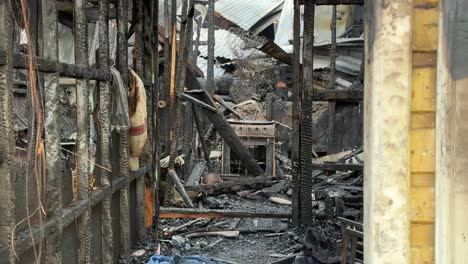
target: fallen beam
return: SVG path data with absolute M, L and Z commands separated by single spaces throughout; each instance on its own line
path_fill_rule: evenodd
M 258 164 L 252 155 L 246 147 L 242 143 L 242 142 L 237 134 L 228 122 L 221 113 L 217 112 L 212 112 L 203 108 L 205 114 L 211 122 L 223 139 L 242 162 L 250 175 L 258 176 L 264 174 L 263 170 Z M 198 95 L 201 101 L 207 104 L 213 104 L 211 97 L 205 93 L 201 94 L 203 95 Z
M 266 218 L 287 219 L 291 216 L 289 212 L 284 212 L 258 211 L 254 212 L 250 211 L 232 210 L 205 210 L 193 209 L 177 208 L 173 208 L 161 207 L 160 218 L 164 219 L 181 218 Z

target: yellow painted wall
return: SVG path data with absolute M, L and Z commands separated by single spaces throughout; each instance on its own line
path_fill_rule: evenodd
M 438 30 L 439 7 L 438 0 L 414 0 L 413 13 L 413 36 L 412 87 L 411 120 L 410 142 L 411 176 L 411 263 L 418 264 L 434 263 L 434 249 L 435 189 L 435 128 L 437 60 Z

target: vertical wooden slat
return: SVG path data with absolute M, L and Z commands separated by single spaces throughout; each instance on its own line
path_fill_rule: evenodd
M 134 0 L 133 3 L 133 15 L 134 13 L 133 22 L 135 25 L 135 43 L 134 50 L 133 67 L 136 73 L 142 78 L 144 74 L 143 63 L 143 24 L 143 0 Z M 144 177 L 139 177 L 136 181 L 136 217 L 137 239 L 140 240 L 144 237 L 145 233 L 145 217 L 144 194 L 145 188 Z
M 127 39 L 128 25 L 128 0 L 118 0 L 117 5 L 118 18 L 117 49 L 117 61 L 116 65 L 122 77 L 124 84 L 128 84 L 128 43 Z M 130 251 L 131 243 L 130 235 L 129 202 L 129 187 L 127 186 L 120 190 L 120 247 L 124 255 Z M 119 136 L 120 168 L 120 176 L 128 177 L 129 173 L 128 160 L 128 138 L 127 131 L 125 130 L 120 132 Z
M 99 103 L 99 134 L 100 166 L 107 168 L 111 168 L 110 163 L 110 149 L 111 141 L 110 120 L 111 104 L 109 81 L 101 81 L 99 84 L 99 95 L 98 99 Z M 99 3 L 99 35 L 98 66 L 101 70 L 109 71 L 109 0 L 101 0 Z M 110 194 L 102 200 L 102 263 L 112 263 L 113 255 L 113 243 L 111 207 L 112 200 L 112 196 Z M 99 172 L 102 188 L 111 185 L 111 174 L 108 170 L 100 168 Z
M 59 98 L 58 94 L 59 84 L 58 73 L 46 73 L 44 77 L 45 127 L 46 151 L 46 210 L 48 219 L 53 219 L 56 223 L 56 227 L 52 233 L 46 238 L 46 248 L 45 261 L 48 263 L 60 263 L 62 260 L 62 222 L 63 218 L 62 213 L 63 208 L 62 199 L 62 177 L 59 171 L 60 149 L 60 143 L 61 135 L 58 122 L 58 116 Z M 43 0 L 41 5 L 42 9 L 42 35 L 41 56 L 54 61 L 58 61 L 58 40 L 57 36 L 58 26 L 58 19 L 55 0 Z
M 76 81 L 77 113 L 77 137 L 76 144 L 77 148 L 76 163 L 78 182 L 78 198 L 86 200 L 89 198 L 89 164 L 88 159 L 89 155 L 88 149 L 89 139 L 88 135 L 89 115 L 89 105 L 88 100 L 89 96 L 87 79 L 79 79 Z M 76 0 L 74 8 L 75 52 L 75 64 L 81 66 L 88 66 L 87 25 L 85 12 L 85 8 L 87 0 Z M 91 208 L 90 208 L 78 219 L 78 234 L 79 238 L 78 263 L 90 263 L 91 247 L 91 228 L 90 224 Z
M 294 190 L 293 195 L 293 209 L 292 226 L 298 226 L 300 214 L 299 211 L 299 206 L 300 198 L 299 187 L 301 171 L 300 162 L 300 143 L 301 133 L 300 129 L 301 117 L 300 119 L 301 111 L 301 95 L 300 60 L 300 6 L 298 0 L 294 0 L 293 34 L 293 92 L 292 98 L 293 104 L 292 109 L 293 131 L 291 134 L 293 171 Z
M 0 247 L 10 248 L 8 258 L 3 260 L 6 263 L 15 263 L 15 260 L 11 245 L 11 234 L 14 224 L 14 206 L 15 196 L 13 187 L 15 170 L 14 165 L 15 148 L 14 141 L 14 129 L 13 106 L 13 84 L 12 57 L 13 45 L 12 34 L 13 22 L 8 2 L 6 1 L 0 1 L 0 49 L 7 51 L 6 56 L 6 64 L 0 67 L 0 135 L 2 135 L 0 138 L 0 190 Z

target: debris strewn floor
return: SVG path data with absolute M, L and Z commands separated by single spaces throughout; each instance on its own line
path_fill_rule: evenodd
M 302 250 L 303 238 L 298 236 L 299 232 L 289 229 L 287 219 L 278 219 L 225 218 L 221 219 L 161 219 L 159 230 L 152 229 L 147 235 L 147 239 L 134 248 L 130 255 L 120 261 L 120 263 L 146 263 L 150 257 L 157 252 L 160 245 L 160 255 L 197 255 L 204 256 L 222 263 L 270 263 L 290 255 L 296 254 Z M 273 211 L 290 211 L 290 205 L 283 205 L 274 203 L 265 196 L 258 196 L 253 199 L 242 198 L 232 194 L 225 194 L 214 197 L 204 198 L 204 205 L 211 209 L 217 208 L 226 209 L 235 208 L 255 211 L 257 209 Z M 182 226 L 186 226 L 178 230 Z M 159 233 L 159 241 L 157 238 Z

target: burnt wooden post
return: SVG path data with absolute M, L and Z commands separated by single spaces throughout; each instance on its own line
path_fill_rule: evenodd
M 133 67 L 135 71 L 141 78 L 144 76 L 143 59 L 144 40 L 143 37 L 143 0 L 133 0 L 133 22 L 135 29 L 135 41 L 134 50 Z M 145 226 L 145 211 L 144 198 L 145 186 L 144 177 L 141 177 L 136 180 L 136 226 L 137 240 L 141 240 L 144 236 L 146 231 Z
M 292 108 L 293 131 L 291 135 L 291 141 L 292 143 L 291 150 L 293 169 L 293 180 L 294 184 L 293 201 L 293 210 L 292 225 L 296 227 L 299 223 L 300 211 L 299 203 L 300 201 L 299 185 L 301 178 L 300 148 L 302 111 L 301 104 L 301 97 L 302 93 L 301 88 L 300 49 L 301 44 L 300 41 L 300 9 L 299 0 L 294 0 L 293 34 L 293 92 L 292 99 L 293 103 Z
M 215 41 L 214 18 L 215 6 L 214 0 L 209 0 L 208 3 L 208 51 L 207 74 L 207 90 L 210 95 L 214 94 L 215 87 L 214 78 L 214 66 L 215 56 L 214 51 L 215 45 Z
M 314 28 L 315 0 L 310 0 L 304 2 L 304 23 L 303 40 L 304 44 L 303 49 L 303 73 L 301 103 L 302 115 L 301 119 L 300 154 L 300 186 L 311 186 L 313 169 L 312 165 L 313 153 L 313 137 L 312 133 L 313 125 L 312 115 L 313 111 L 313 98 L 305 95 L 313 95 L 313 68 Z M 308 194 L 300 194 L 299 205 L 301 208 L 301 219 L 312 219 L 312 211 L 310 210 L 312 205 L 312 197 Z
M 59 83 L 58 73 L 46 73 L 44 76 L 45 127 L 46 153 L 46 206 L 47 218 L 55 221 L 56 227 L 52 233 L 46 239 L 45 263 L 60 263 L 62 260 L 62 222 L 63 218 L 62 189 L 62 176 L 59 171 L 59 162 L 61 154 L 60 145 L 61 134 L 58 122 L 58 115 L 59 99 L 58 95 Z M 58 18 L 55 0 L 43 0 L 41 4 L 42 32 L 41 54 L 43 58 L 58 62 L 58 38 L 57 34 L 58 28 Z
M 0 49 L 5 50 L 5 64 L 0 66 L 0 136 L 0 174 L 0 213 L 0 246 L 8 249 L 8 253 L 7 257 L 3 259 L 6 263 L 16 263 L 11 244 L 11 233 L 15 224 L 15 215 L 14 204 L 15 198 L 14 187 L 15 163 L 14 159 L 15 155 L 15 146 L 13 104 L 13 72 L 12 68 L 13 34 L 13 22 L 8 1 L 0 1 Z
M 77 115 L 77 136 L 76 143 L 77 149 L 76 162 L 76 166 L 78 181 L 78 198 L 81 200 L 89 200 L 89 158 L 88 149 L 89 139 L 88 135 L 89 115 L 89 105 L 88 101 L 89 95 L 87 79 L 76 79 Z M 75 64 L 79 66 L 88 66 L 87 28 L 87 24 L 85 12 L 85 8 L 87 0 L 76 0 L 74 8 L 75 52 Z M 91 209 L 91 205 L 89 205 L 86 211 L 78 220 L 78 227 L 77 225 L 79 239 L 78 260 L 79 263 L 90 263 L 91 249 L 91 227 L 90 223 Z
M 111 140 L 110 117 L 111 107 L 110 88 L 109 81 L 101 81 L 99 84 L 98 100 L 99 104 L 99 137 L 98 144 L 100 152 L 100 166 L 105 168 L 99 168 L 99 173 L 102 187 L 110 186 L 112 174 L 107 170 L 111 168 L 110 161 L 110 150 Z M 108 72 L 109 68 L 109 0 L 101 0 L 99 3 L 99 38 L 98 61 L 98 67 L 102 70 Z M 113 245 L 112 222 L 111 208 L 112 200 L 112 195 L 107 195 L 102 202 L 102 259 L 103 263 L 112 263 L 113 259 Z
M 161 149 L 162 153 L 162 156 L 167 156 L 170 150 L 169 133 L 169 106 L 168 108 L 169 100 L 170 60 L 170 21 L 169 0 L 164 0 L 164 72 L 163 85 L 160 92 L 160 101 L 158 101 L 159 115 L 160 125 L 158 129 L 160 136 L 160 140 L 164 149 Z
M 336 5 L 333 5 L 332 10 L 332 17 L 330 26 L 331 32 L 331 38 L 330 61 L 330 80 L 328 85 L 328 89 L 335 89 L 336 67 L 337 46 L 336 39 L 336 13 L 337 9 Z M 335 128 L 336 106 L 336 101 L 329 101 L 328 105 L 329 115 L 328 136 L 327 140 L 329 141 L 327 145 L 330 152 L 331 149 L 336 149 L 337 142 L 334 142 L 335 138 Z
M 117 35 L 117 57 L 116 66 L 120 73 L 124 82 L 126 88 L 128 84 L 128 43 L 127 39 L 128 25 L 128 0 L 118 0 L 117 5 L 117 23 L 118 30 Z M 129 218 L 130 214 L 129 207 L 129 187 L 128 185 L 120 190 L 120 243 L 121 251 L 125 253 L 129 252 L 131 248 L 130 229 L 130 222 Z M 119 162 L 120 166 L 120 176 L 127 177 L 129 176 L 128 158 L 128 137 L 127 130 L 119 132 L 119 146 L 120 158 Z

